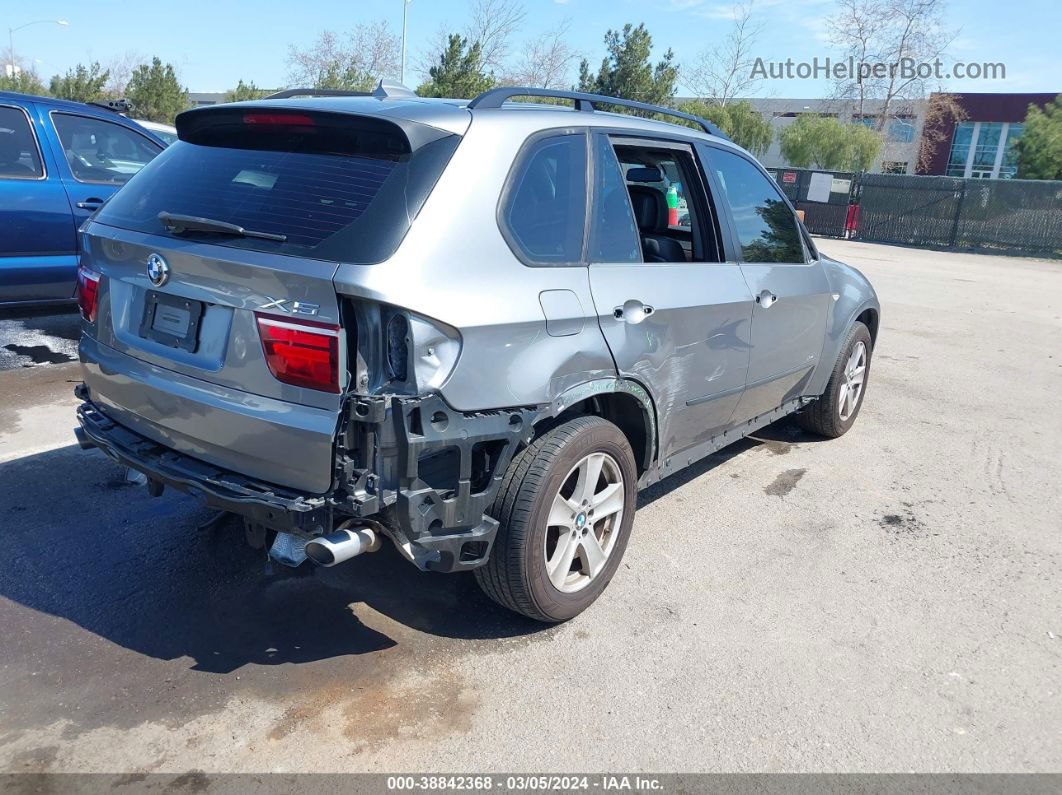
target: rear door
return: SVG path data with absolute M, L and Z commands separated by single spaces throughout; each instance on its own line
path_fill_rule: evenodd
M 0 247 L 0 303 L 70 299 L 74 292 L 76 261 L 76 239 L 66 195 L 58 173 L 40 142 L 41 121 L 34 103 L 17 104 L 0 102 Z
M 734 421 L 747 420 L 777 408 L 789 400 L 804 395 L 822 351 L 829 306 L 832 300 L 830 284 L 821 265 L 806 252 L 793 210 L 764 171 L 740 152 L 709 145 L 701 146 L 710 163 L 720 205 L 726 210 L 741 259 L 741 270 L 753 296 L 754 304 L 751 335 L 751 352 L 745 394 L 736 410 Z
M 274 105 L 261 113 L 224 109 L 191 112 L 178 141 L 127 183 L 85 227 L 86 263 L 100 274 L 98 312 L 82 345 L 90 396 L 118 421 L 155 440 L 219 466 L 271 482 L 319 493 L 327 491 L 332 478 L 334 435 L 347 381 L 347 340 L 332 279 L 340 261 L 379 261 L 397 246 L 417 209 L 410 202 L 423 197 L 424 168 L 433 182 L 445 160 L 420 158 L 431 142 L 411 154 L 409 141 L 398 126 L 346 114 L 292 113 Z
M 51 141 L 67 193 L 75 229 L 149 162 L 162 151 L 162 146 L 134 129 L 112 118 L 53 108 L 47 113 L 51 124 Z
M 671 455 L 709 439 L 728 424 L 744 385 L 749 353 L 748 338 L 752 299 L 737 263 L 728 262 L 712 209 L 704 189 L 703 176 L 690 145 L 674 141 L 610 137 L 602 133 L 594 133 L 594 207 L 590 239 L 590 279 L 599 322 L 620 373 L 643 384 L 654 398 L 660 422 L 660 453 L 666 468 Z M 685 211 L 679 219 L 666 212 L 666 196 L 672 183 L 667 175 L 680 176 Z M 641 218 L 639 227 L 631 203 L 632 189 L 644 198 L 656 196 L 656 219 Z M 643 242 L 652 233 L 658 242 L 653 251 L 667 252 L 673 261 L 644 262 Z M 625 174 L 638 181 L 629 183 Z

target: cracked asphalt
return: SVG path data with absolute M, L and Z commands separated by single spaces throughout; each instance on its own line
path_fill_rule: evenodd
M 580 618 L 549 629 L 510 614 L 481 597 L 470 576 L 420 574 L 389 549 L 333 568 L 293 575 L 271 569 L 232 523 L 200 528 L 212 516 L 189 497 L 171 493 L 152 500 L 101 454 L 72 446 L 75 315 L 0 319 L 0 771 L 162 773 L 264 771 L 1062 771 L 1062 500 L 1058 484 L 1062 475 L 1062 263 L 821 240 L 822 249 L 861 268 L 879 289 L 884 316 L 864 407 L 853 431 L 835 442 L 814 440 L 783 421 L 644 492 L 625 562 L 601 600 Z

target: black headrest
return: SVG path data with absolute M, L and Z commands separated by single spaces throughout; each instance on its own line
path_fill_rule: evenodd
M 664 193 L 657 189 L 642 185 L 629 185 L 628 189 L 630 194 L 635 217 L 638 226 L 643 232 L 652 233 L 666 231 L 668 227 L 668 208 Z

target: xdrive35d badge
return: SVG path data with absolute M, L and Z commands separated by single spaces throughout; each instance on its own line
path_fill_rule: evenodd
M 471 571 L 488 597 L 537 621 L 560 622 L 578 615 L 635 562 L 620 565 L 634 528 L 637 491 L 788 415 L 816 434 L 836 438 L 854 426 L 866 395 L 881 310 L 873 288 L 859 271 L 822 254 L 770 174 L 709 122 L 668 108 L 582 93 L 522 87 L 495 88 L 470 101 L 428 99 L 383 82 L 371 96 L 285 97 L 189 109 L 175 120 L 182 143 L 163 151 L 85 223 L 80 441 L 145 474 L 151 495 L 172 486 L 243 518 L 246 541 L 284 566 L 332 566 L 376 551 L 385 540 L 418 569 L 439 572 Z M 147 286 L 142 275 L 145 258 L 181 251 L 180 270 Z M 551 97 L 569 105 L 520 104 L 519 97 Z M 695 538 L 702 527 L 674 526 L 672 531 Z M 624 106 L 646 116 L 606 112 Z

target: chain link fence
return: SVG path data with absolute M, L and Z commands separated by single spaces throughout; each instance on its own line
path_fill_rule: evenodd
M 1062 256 L 1062 182 L 1029 180 L 986 180 L 945 177 L 866 174 L 860 180 L 858 238 L 875 241 L 979 250 L 1011 251 L 1040 256 Z
M 829 172 L 800 169 L 770 169 L 781 189 L 798 209 L 805 211 L 805 223 L 812 234 L 921 246 L 1015 253 L 1033 256 L 1062 257 L 1062 181 L 962 179 L 953 177 Z

